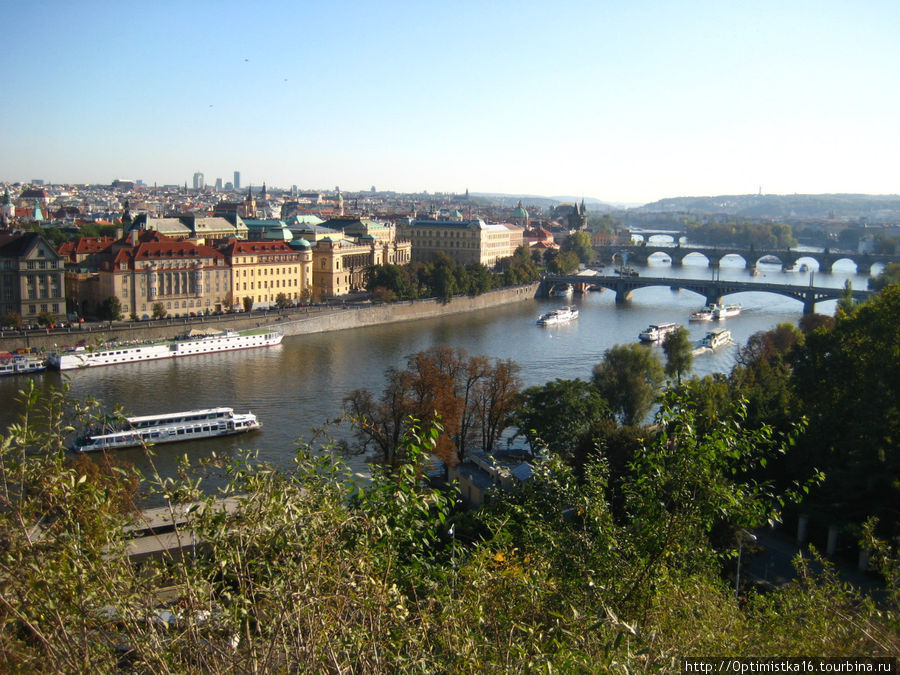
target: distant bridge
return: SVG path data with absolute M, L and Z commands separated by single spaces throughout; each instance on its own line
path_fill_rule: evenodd
M 877 264 L 900 263 L 900 255 L 874 254 L 827 250 L 820 252 L 797 251 L 786 249 L 769 250 L 750 248 L 726 247 L 711 247 L 687 245 L 603 245 L 594 247 L 600 264 L 631 264 L 646 265 L 650 256 L 657 253 L 663 254 L 669 258 L 673 267 L 682 266 L 684 258 L 690 254 L 697 253 L 706 257 L 711 268 L 718 268 L 723 257 L 730 255 L 738 256 L 743 259 L 746 268 L 753 269 L 761 259 L 768 257 L 777 259 L 784 267 L 791 267 L 801 258 L 809 258 L 817 262 L 821 271 L 830 273 L 836 261 L 849 260 L 855 264 L 859 274 L 870 274 L 872 265 Z
M 727 295 L 749 291 L 773 293 L 802 301 L 804 314 L 814 313 L 816 302 L 840 299 L 844 292 L 844 288 L 829 288 L 808 286 L 711 279 L 706 280 L 679 278 L 611 276 L 598 274 L 590 275 L 582 273 L 577 275 L 548 275 L 542 281 L 538 291 L 538 296 L 546 296 L 554 286 L 570 284 L 582 291 L 591 286 L 597 286 L 614 291 L 616 303 L 630 302 L 633 291 L 640 288 L 661 286 L 692 291 L 704 297 L 707 304 L 721 303 Z M 870 290 L 852 290 L 853 299 L 859 302 L 869 298 L 875 292 Z

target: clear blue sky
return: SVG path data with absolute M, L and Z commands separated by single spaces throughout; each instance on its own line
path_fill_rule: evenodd
M 322 188 L 495 192 L 585 196 L 616 202 L 645 202 L 669 196 L 755 193 L 900 192 L 900 2 L 827 0 L 511 2 L 403 2 L 129 2 L 0 0 L 2 89 L 5 101 L 0 110 L 0 181 L 109 182 L 118 177 L 179 185 L 201 170 L 209 183 L 241 170 L 243 184 Z

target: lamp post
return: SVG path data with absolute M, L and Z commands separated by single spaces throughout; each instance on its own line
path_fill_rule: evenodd
M 749 541 L 757 541 L 757 537 L 745 529 L 742 528 L 737 532 L 736 537 L 739 548 L 738 553 L 737 568 L 735 586 L 735 600 L 737 600 L 739 595 L 743 544 L 745 539 Z

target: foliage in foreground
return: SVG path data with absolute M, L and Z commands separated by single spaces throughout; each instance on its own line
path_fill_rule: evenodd
M 694 655 L 888 655 L 900 651 L 896 607 L 876 607 L 828 574 L 816 575 L 803 566 L 800 581 L 761 595 L 748 589 L 739 604 L 721 571 L 733 551 L 710 536 L 711 524 L 759 525 L 783 497 L 741 481 L 740 469 L 781 447 L 782 440 L 728 422 L 709 435 L 696 433 L 690 407 L 673 397 L 658 422 L 666 432 L 644 446 L 630 465 L 625 505 L 632 518 L 616 517 L 605 500 L 607 471 L 602 461 L 589 464 L 580 477 L 555 456 L 535 466 L 535 477 L 518 490 L 499 494 L 479 512 L 455 513 L 452 494 L 437 492 L 421 481 L 420 462 L 438 443 L 439 431 L 409 425 L 398 465 L 375 472 L 370 483 L 360 486 L 330 454 L 300 447 L 291 471 L 276 470 L 246 457 L 216 460 L 229 477 L 219 496 L 237 498 L 238 508 L 227 513 L 199 493 L 199 480 L 189 472 L 177 479 L 146 478 L 146 490 L 168 505 L 199 500 L 205 506 L 182 536 L 206 542 L 185 558 L 135 563 L 128 558 L 122 528 L 131 518 L 110 496 L 128 491 L 128 472 L 88 473 L 65 457 L 60 442 L 71 414 L 60 396 L 42 402 L 33 393 L 25 419 L 7 431 L 0 445 L 0 671 L 109 672 L 120 667 L 143 672 L 383 672 L 610 671 L 679 670 L 679 657 Z M 172 587 L 178 600 L 162 609 L 157 590 Z

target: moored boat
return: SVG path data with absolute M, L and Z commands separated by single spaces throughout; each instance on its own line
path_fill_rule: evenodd
M 177 339 L 153 342 L 124 344 L 110 344 L 97 347 L 80 346 L 73 349 L 49 354 L 48 361 L 50 367 L 60 370 L 65 370 L 128 363 L 244 349 L 273 346 L 279 344 L 283 338 L 283 333 L 265 329 L 261 330 L 200 332 L 193 331 Z
M 549 294 L 552 297 L 567 297 L 573 294 L 574 290 L 573 286 L 567 283 L 565 284 L 558 284 L 552 288 Z
M 536 322 L 540 325 L 550 325 L 566 323 L 578 318 L 579 310 L 573 306 L 566 306 L 561 308 L 548 312 L 540 316 Z
M 7 375 L 11 375 L 24 374 L 43 371 L 47 366 L 46 360 L 42 357 L 32 354 L 14 354 L 6 353 L 0 355 L 0 376 Z
M 646 329 L 638 334 L 639 340 L 643 342 L 657 342 L 663 340 L 667 334 L 676 330 L 680 327 L 678 323 L 667 322 L 669 323 L 652 324 Z
M 78 452 L 89 452 L 191 440 L 243 433 L 259 429 L 262 425 L 253 413 L 235 414 L 232 408 L 220 407 L 156 415 L 128 417 L 119 424 L 114 424 L 110 427 L 92 430 L 76 439 L 71 449 Z

